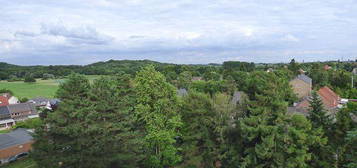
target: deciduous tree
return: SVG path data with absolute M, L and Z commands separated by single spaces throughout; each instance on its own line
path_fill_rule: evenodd
M 147 166 L 160 168 L 174 165 L 181 161 L 181 157 L 178 152 L 180 151 L 176 145 L 176 139 L 179 135 L 179 129 L 182 125 L 181 118 L 177 111 L 178 101 L 176 94 L 176 90 L 171 84 L 167 83 L 165 77 L 160 73 L 156 71 L 153 66 L 148 66 L 137 73 L 135 80 L 135 87 L 137 98 L 137 104 L 135 107 L 135 111 L 138 121 L 144 125 L 145 131 L 145 151 L 147 155 L 146 162 Z

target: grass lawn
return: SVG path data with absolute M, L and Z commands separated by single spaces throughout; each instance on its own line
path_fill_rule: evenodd
M 6 130 L 0 130 L 0 134 L 3 134 L 8 133 L 12 130 L 8 129 L 4 129 Z
M 37 166 L 35 162 L 30 158 L 23 158 L 25 159 L 18 160 L 12 163 L 5 165 L 7 166 L 1 167 L 4 168 L 37 168 Z
M 46 97 L 51 98 L 54 96 L 60 82 L 57 80 L 37 80 L 37 82 L 33 83 L 25 83 L 21 81 L 15 82 L 0 81 L 0 89 L 8 89 L 14 92 L 14 95 L 19 98 L 24 98 L 24 97 L 28 98 L 41 97 Z
M 38 80 L 34 83 L 25 83 L 22 81 L 14 82 L 0 81 L 0 89 L 8 89 L 14 92 L 14 95 L 19 98 L 23 98 L 25 97 L 30 99 L 33 98 L 38 97 L 42 97 L 53 98 L 58 88 L 59 84 L 65 81 L 65 79 L 56 79 L 46 80 L 36 79 Z M 87 78 L 91 81 L 100 77 L 100 75 L 88 75 Z

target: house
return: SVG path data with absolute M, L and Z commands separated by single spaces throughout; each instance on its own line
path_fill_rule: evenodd
M 21 154 L 28 153 L 31 149 L 31 145 L 34 143 L 32 135 L 31 137 L 31 132 L 25 129 L 23 129 L 19 128 L 9 133 L 4 134 L 0 134 L 0 165 L 6 163 L 10 161 L 10 159 L 15 158 Z
M 20 103 L 19 99 L 17 97 L 13 96 L 12 95 L 9 99 L 9 104 L 16 104 Z
M 28 101 L 26 102 L 29 103 L 35 106 L 36 107 L 41 107 L 46 108 L 51 110 L 55 107 L 57 107 L 60 102 L 60 100 L 58 99 L 51 99 L 40 97 L 36 97 L 38 98 L 31 99 Z
M 3 97 L 7 98 L 9 104 L 16 104 L 20 103 L 19 99 L 14 96 L 13 96 L 9 93 L 4 93 L 0 96 L 4 96 Z
M 50 99 L 45 98 L 41 97 L 38 97 L 36 98 L 31 99 L 27 102 L 31 103 L 37 107 L 43 106 L 47 106 L 49 103 Z
M 28 103 L 21 103 L 17 104 L 9 105 L 8 108 L 10 112 L 11 118 L 17 121 L 25 120 L 29 118 L 33 118 L 38 117 L 38 116 L 37 112 L 35 108 L 32 104 Z
M 0 130 L 7 129 L 13 125 L 15 125 L 15 121 L 11 118 L 10 112 L 8 108 L 8 106 L 0 106 Z
M 354 68 L 352 72 L 353 74 L 357 75 L 357 68 Z
M 309 116 L 308 115 L 310 108 L 310 96 L 307 96 L 303 98 L 297 103 L 294 103 L 294 106 L 290 107 L 288 107 L 288 112 L 291 113 L 296 113 L 301 114 L 305 116 Z
M 324 108 L 329 114 L 333 114 L 334 115 L 338 110 L 338 109 L 343 102 L 341 98 L 334 92 L 329 88 L 326 86 L 321 88 L 317 91 L 317 92 L 323 104 Z M 307 116 L 310 108 L 310 103 L 309 103 L 311 98 L 310 96 L 306 96 L 300 100 L 300 102 L 294 104 L 294 106 L 288 108 L 288 112 L 293 113 L 299 113 L 304 115 Z
M 326 108 L 329 109 L 337 108 L 341 99 L 336 93 L 332 91 L 329 87 L 326 86 L 321 88 L 317 92 Z
M 0 106 L 5 106 L 9 105 L 9 102 L 7 97 L 0 95 Z
M 300 99 L 304 97 L 309 96 L 311 95 L 312 85 L 312 79 L 309 77 L 303 74 L 300 74 L 295 78 L 288 83 L 292 86 L 293 91 L 297 96 Z
M 325 66 L 324 64 L 324 70 L 328 70 L 332 69 L 332 67 L 326 64 Z

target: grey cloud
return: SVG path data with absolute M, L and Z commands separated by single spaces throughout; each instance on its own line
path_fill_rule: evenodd
M 58 23 L 59 24 L 42 24 L 41 29 L 41 33 L 44 34 L 56 36 L 61 36 L 66 38 L 75 44 L 99 44 L 97 45 L 104 44 L 108 44 L 114 40 L 114 38 L 110 36 L 105 35 L 98 33 L 96 29 L 88 26 L 84 26 L 71 28 L 67 27 L 62 24 Z
M 356 44 L 357 28 L 357 2 L 353 0 L 338 1 L 334 0 L 268 0 L 264 1 L 252 0 L 194 0 L 171 1 L 163 0 L 63 0 L 59 1 L 37 0 L 28 0 L 23 2 L 19 0 L 5 1 L 0 7 L 0 39 L 8 39 L 5 54 L 0 45 L 0 59 L 25 64 L 44 64 L 89 63 L 93 61 L 111 59 L 151 59 L 165 62 L 188 63 L 198 63 L 221 62 L 228 59 L 261 62 L 275 62 L 288 61 L 292 58 L 299 60 L 321 60 L 338 59 L 343 56 L 347 59 L 354 59 L 357 54 Z
M 128 37 L 131 39 L 138 39 L 145 38 L 147 36 L 139 35 L 132 35 Z
M 18 31 L 16 32 L 15 32 L 14 36 L 17 37 L 25 36 L 34 37 L 40 35 L 33 32 L 25 31 Z

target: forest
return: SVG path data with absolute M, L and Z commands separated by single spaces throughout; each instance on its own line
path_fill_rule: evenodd
M 2 63 L 0 67 L 0 79 L 5 80 L 21 80 L 29 75 L 35 78 L 42 78 L 44 74 L 51 74 L 54 78 L 66 76 L 67 80 L 59 86 L 55 96 L 62 101 L 54 110 L 45 110 L 40 114 L 41 124 L 36 128 L 34 136 L 35 140 L 31 156 L 41 168 L 67 168 L 132 168 L 136 167 L 163 168 L 173 167 L 178 168 L 263 168 L 267 167 L 284 168 L 319 168 L 323 167 L 352 168 L 357 167 L 357 102 L 348 102 L 335 115 L 331 115 L 324 108 L 322 101 L 315 91 L 324 86 L 328 86 L 343 98 L 350 99 L 357 99 L 356 82 L 351 80 L 353 68 L 357 68 L 357 62 L 341 62 L 337 61 L 327 62 L 298 63 L 294 60 L 287 64 L 261 64 L 233 61 L 228 61 L 221 64 L 197 65 L 181 65 L 161 63 L 146 60 L 142 61 L 119 61 L 111 60 L 83 66 L 19 66 Z M 288 112 L 288 107 L 293 105 L 297 98 L 289 84 L 290 80 L 302 72 L 312 78 L 313 91 L 307 116 Z M 84 75 L 105 75 L 91 82 Z

